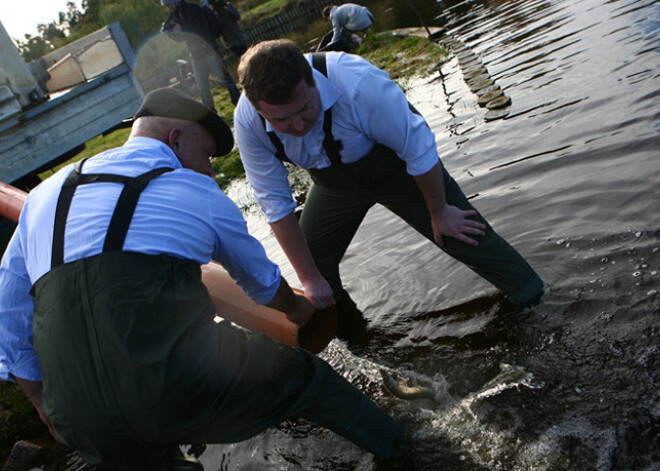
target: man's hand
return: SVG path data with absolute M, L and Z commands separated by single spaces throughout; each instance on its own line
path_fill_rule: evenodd
M 301 281 L 306 298 L 310 301 L 316 309 L 323 309 L 335 305 L 334 295 L 332 289 L 327 281 L 319 273 L 318 276 L 310 280 Z
M 414 178 L 424 197 L 431 219 L 432 226 L 435 242 L 443 248 L 443 236 L 450 236 L 470 245 L 477 246 L 478 242 L 468 235 L 484 235 L 485 224 L 468 218 L 477 215 L 476 210 L 462 210 L 455 206 L 447 204 L 445 193 L 444 178 L 442 166 L 439 161 L 432 169 L 425 173 Z
M 315 310 L 311 302 L 304 296 L 296 294 L 289 286 L 286 280 L 280 276 L 280 285 L 272 300 L 264 305 L 284 313 L 290 321 L 302 327 L 308 322 Z
M 272 230 L 299 278 L 306 296 L 317 309 L 327 308 L 335 304 L 333 292 L 329 284 L 320 273 L 308 249 L 303 235 L 295 215 L 291 212 L 279 221 L 271 224 Z
M 286 314 L 287 319 L 301 327 L 304 327 L 311 317 L 315 310 L 314 306 L 311 303 L 306 297 L 299 295 L 295 295 L 295 306 L 291 313 Z
M 477 215 L 476 210 L 462 210 L 457 207 L 449 205 L 445 205 L 442 209 L 431 214 L 433 232 L 436 243 L 441 247 L 443 246 L 442 236 L 447 236 L 454 237 L 470 245 L 477 246 L 478 242 L 467 235 L 484 235 L 485 224 L 468 218 Z

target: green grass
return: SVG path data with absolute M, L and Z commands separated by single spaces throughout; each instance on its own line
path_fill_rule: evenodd
M 287 2 L 287 0 L 270 0 L 255 7 L 251 9 L 246 13 L 249 15 L 254 15 L 259 17 L 268 16 L 275 14 L 280 11 Z
M 256 24 L 263 19 L 271 17 L 279 13 L 298 7 L 302 0 L 269 0 L 265 1 L 255 0 L 254 1 L 244 2 L 242 7 L 241 20 L 241 24 L 243 28 L 248 29 Z
M 410 36 L 397 36 L 386 32 L 378 34 L 369 34 L 363 43 L 355 52 L 363 56 L 376 66 L 388 72 L 393 80 L 397 81 L 414 76 L 428 76 L 446 59 L 447 51 L 426 38 Z
M 106 150 L 122 146 L 127 139 L 130 133 L 130 129 L 121 129 L 112 132 L 105 136 L 97 136 L 86 143 L 85 149 L 71 159 L 56 166 L 51 169 L 39 174 L 39 178 L 43 180 L 49 177 L 63 167 L 69 164 L 98 154 Z

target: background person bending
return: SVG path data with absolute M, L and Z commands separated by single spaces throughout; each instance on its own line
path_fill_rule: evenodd
M 367 30 L 375 20 L 368 8 L 354 3 L 347 3 L 339 6 L 333 5 L 328 5 L 323 8 L 322 13 L 323 19 L 332 23 L 333 31 L 321 40 L 318 50 L 323 51 L 334 51 L 342 50 L 349 52 L 352 46 L 355 41 L 352 37 L 354 33 Z

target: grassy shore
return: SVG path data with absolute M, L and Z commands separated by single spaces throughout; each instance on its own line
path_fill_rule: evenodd
M 407 80 L 412 76 L 427 76 L 446 58 L 446 52 L 436 44 L 424 38 L 394 36 L 387 33 L 380 33 L 368 37 L 356 52 L 365 57 L 374 64 L 388 71 L 390 75 L 405 90 Z M 50 438 L 48 432 L 39 419 L 35 411 L 15 384 L 0 381 L 0 463 L 4 462 L 16 440 L 28 438 L 46 439 Z M 96 137 L 87 143 L 85 150 L 73 158 L 54 169 L 40 174 L 41 179 L 47 178 L 64 165 L 95 155 L 105 150 L 121 146 L 127 140 L 130 130 L 121 129 L 104 136 Z M 240 160 L 238 149 L 234 149 L 229 155 L 214 159 L 213 165 L 216 172 L 216 180 L 220 187 L 224 188 L 235 179 L 244 177 L 244 170 Z M 226 89 L 214 89 L 216 108 L 229 125 L 233 125 L 233 110 Z M 7 237 L 1 242 L 6 243 Z

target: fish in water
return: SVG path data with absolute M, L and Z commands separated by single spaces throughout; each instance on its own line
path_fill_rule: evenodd
M 435 400 L 436 394 L 434 390 L 428 387 L 420 386 L 417 381 L 405 380 L 397 380 L 384 369 L 380 369 L 380 373 L 382 377 L 385 386 L 388 391 L 399 398 L 408 399 L 426 399 Z

